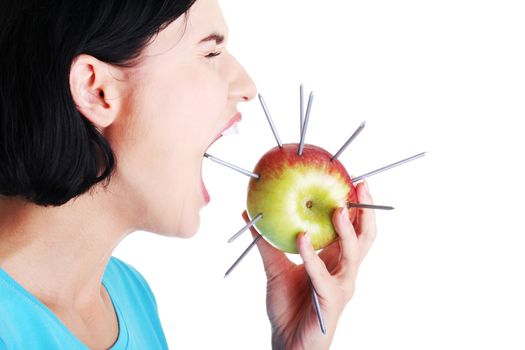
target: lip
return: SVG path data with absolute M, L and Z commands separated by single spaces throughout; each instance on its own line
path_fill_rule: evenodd
M 234 124 L 239 122 L 242 120 L 242 116 L 240 113 L 236 113 L 238 114 L 235 114 L 221 131 L 219 134 L 219 135 L 227 129 L 234 125 Z

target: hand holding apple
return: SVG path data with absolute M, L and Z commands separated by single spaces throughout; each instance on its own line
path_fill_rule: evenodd
M 338 320 L 346 305 L 353 295 L 358 268 L 373 242 L 376 235 L 375 210 L 356 209 L 354 223 L 342 214 L 349 211 L 343 207 L 335 210 L 330 218 L 332 224 L 339 239 L 329 245 L 318 254 L 303 234 L 296 235 L 296 243 L 304 264 L 297 265 L 289 260 L 284 252 L 276 248 L 262 238 L 257 244 L 267 276 L 267 310 L 272 328 L 272 341 L 273 349 L 301 350 L 312 349 L 328 349 L 333 338 Z M 311 278 L 319 297 L 320 304 L 328 332 L 325 336 L 319 330 L 319 325 L 311 298 L 307 275 Z M 364 183 L 359 183 L 353 193 L 360 202 L 373 203 Z M 248 214 L 243 212 L 244 221 L 249 222 Z M 252 227 L 252 235 L 257 238 L 258 232 Z
M 272 326 L 272 341 L 274 349 L 328 349 L 332 339 L 340 314 L 352 296 L 358 267 L 376 236 L 375 213 L 373 209 L 394 209 L 390 207 L 374 205 L 364 182 L 354 185 L 365 178 L 421 157 L 424 153 L 397 162 L 352 179 L 337 158 L 363 129 L 366 123 L 361 125 L 334 156 L 318 146 L 304 144 L 313 97 L 313 92 L 309 99 L 306 114 L 303 122 L 302 85 L 301 88 L 301 143 L 282 145 L 263 98 L 259 94 L 259 99 L 279 146 L 268 151 L 258 162 L 253 173 L 205 154 L 208 158 L 251 177 L 248 188 L 247 212 L 242 213 L 247 225 L 231 238 L 230 243 L 249 227 L 255 239 L 227 271 L 225 278 L 256 244 L 262 256 L 267 276 L 267 308 Z M 296 265 L 286 257 L 285 252 L 300 254 L 304 264 Z M 324 248 L 319 255 L 315 251 Z M 313 330 L 321 327 L 321 333 Z

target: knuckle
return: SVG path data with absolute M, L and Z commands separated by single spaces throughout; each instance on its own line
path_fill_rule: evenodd
M 343 240 L 347 240 L 349 237 L 349 231 L 348 227 L 340 227 L 336 229 L 336 232 L 340 239 Z
M 320 268 L 324 268 L 326 267 L 323 260 L 315 253 L 313 253 L 312 259 L 312 263 L 313 263 Z
M 367 231 L 366 233 L 367 241 L 370 243 L 368 244 L 372 244 L 373 242 L 376 238 L 377 234 L 377 230 L 375 226 L 373 225 L 372 225 L 365 231 Z
M 354 231 L 353 225 L 351 221 L 345 221 L 347 222 L 343 222 L 336 230 L 338 234 L 340 237 L 345 239 L 347 238 L 351 238 L 351 235 Z
M 364 226 L 364 227 L 361 233 L 361 237 L 363 237 L 363 239 L 368 241 L 375 238 L 376 233 L 374 229 L 372 227 L 368 226 Z
M 352 298 L 355 292 L 355 283 L 345 283 L 344 287 L 343 285 L 343 290 L 345 297 L 346 300 L 348 300 Z
M 342 271 L 344 276 L 349 276 L 347 275 L 355 276 L 361 261 L 361 256 L 360 252 L 352 252 L 345 257 L 342 265 L 341 266 Z
M 353 296 L 355 292 L 355 282 L 352 280 L 346 280 L 341 283 L 340 284 L 340 288 L 342 292 L 342 298 L 346 301 L 350 300 Z
M 310 264 L 316 264 L 316 258 L 317 254 L 312 250 L 314 249 L 304 249 L 301 254 L 302 257 L 305 263 Z
M 352 270 L 356 269 L 359 264 L 361 260 L 361 253 L 359 249 L 357 249 L 349 253 L 348 264 L 350 269 Z M 352 271 L 353 273 L 355 272 L 353 271 Z

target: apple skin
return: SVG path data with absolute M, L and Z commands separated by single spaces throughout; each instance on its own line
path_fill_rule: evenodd
M 252 219 L 260 213 L 264 216 L 255 225 L 259 233 L 273 245 L 284 252 L 297 253 L 296 238 L 300 232 L 307 232 L 310 237 L 315 250 L 322 249 L 334 241 L 338 236 L 333 226 L 332 219 L 333 211 L 339 207 L 346 207 L 346 202 L 357 202 L 356 188 L 346 170 L 339 160 L 331 161 L 332 155 L 322 148 L 308 144 L 304 146 L 302 157 L 298 155 L 299 144 L 285 144 L 282 148 L 276 147 L 268 151 L 259 161 L 255 167 L 254 172 L 260 175 L 259 179 L 251 178 L 248 186 L 247 205 L 247 212 Z M 350 219 L 354 224 L 357 214 L 357 208 L 349 208 Z

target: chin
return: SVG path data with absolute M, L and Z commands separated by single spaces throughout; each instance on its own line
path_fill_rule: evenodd
M 199 230 L 200 226 L 200 216 L 198 212 L 194 215 L 186 215 L 181 217 L 180 221 L 176 222 L 172 222 L 172 226 L 163 234 L 166 236 L 175 237 L 185 239 L 191 238 L 195 236 Z
M 181 238 L 184 239 L 188 239 L 194 237 L 197 233 L 199 228 L 198 226 L 194 229 L 188 229 L 181 231 L 180 231 L 173 235 L 175 237 Z
M 163 200 L 152 200 L 146 207 L 150 209 L 146 217 L 145 226 L 145 231 L 153 232 L 166 237 L 193 238 L 200 229 L 200 211 L 203 206 L 202 201 L 195 198 L 197 196 L 178 196 L 168 192 Z M 176 198 L 172 201 L 166 200 L 166 198 Z
M 158 227 L 144 230 L 147 231 L 152 232 L 162 236 L 169 237 L 174 237 L 178 238 L 187 239 L 194 237 L 197 233 L 199 229 L 198 223 L 196 226 L 188 226 L 168 227 L 164 227 L 160 228 Z

